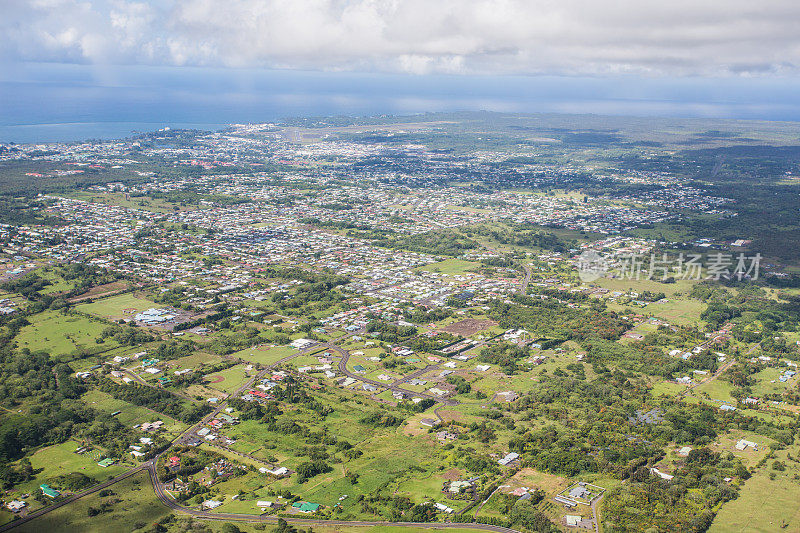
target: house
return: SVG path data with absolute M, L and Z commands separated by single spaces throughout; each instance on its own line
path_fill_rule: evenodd
M 429 418 L 424 418 L 420 420 L 420 424 L 427 427 L 432 427 L 430 428 L 437 426 L 439 423 L 439 421 Z
M 675 477 L 674 476 L 660 471 L 659 469 L 652 467 L 654 468 L 650 468 L 650 473 L 658 476 L 662 479 L 669 481 L 673 479 Z
M 472 483 L 466 480 L 461 480 L 459 481 L 454 481 L 450 483 L 448 490 L 451 493 L 457 494 L 471 487 Z
M 509 452 L 506 456 L 499 460 L 498 459 L 498 463 L 502 466 L 506 466 L 512 463 L 518 459 L 519 458 L 519 454 L 514 452 Z
M 434 504 L 434 506 L 437 510 L 448 514 L 452 514 L 454 511 L 453 509 L 443 504 L 437 502 L 437 503 Z
M 496 395 L 499 400 L 507 402 L 512 402 L 518 399 L 519 395 L 512 391 L 505 391 L 503 392 L 498 392 Z
M 60 492 L 52 488 L 47 484 L 41 484 L 40 487 L 41 490 L 44 495 L 50 498 L 57 498 L 60 494 Z
M 104 468 L 106 468 L 114 464 L 115 460 L 112 458 L 105 458 L 98 462 L 98 466 L 100 466 Z
M 691 447 L 687 446 L 685 446 L 678 450 L 678 455 L 684 457 L 688 456 L 689 452 L 693 449 Z
M 293 508 L 300 512 L 305 513 L 311 513 L 315 512 L 320 509 L 320 504 L 308 502 L 296 502 L 292 504 Z
M 8 502 L 7 507 L 10 511 L 16 513 L 20 511 L 27 506 L 26 501 L 17 500 L 13 500 L 10 502 Z
M 315 341 L 309 339 L 301 338 L 302 339 L 297 339 L 291 342 L 290 345 L 295 348 L 299 350 L 303 350 L 308 348 L 314 345 Z
M 202 507 L 205 509 L 214 509 L 222 505 L 222 501 L 212 500 L 207 500 L 202 502 Z
M 576 498 L 585 499 L 589 499 L 591 496 L 591 492 L 589 491 L 583 486 L 579 484 L 571 489 L 569 492 L 569 498 L 575 499 Z
M 758 449 L 758 444 L 754 442 L 745 439 L 741 439 L 735 444 L 735 448 L 740 451 L 744 451 L 749 447 L 757 451 Z
M 164 422 L 160 420 L 153 422 L 148 422 L 141 424 L 140 429 L 146 432 L 151 432 L 156 431 L 162 428 Z
M 238 423 L 238 420 L 232 416 L 226 413 L 221 413 L 217 416 L 223 423 L 230 424 L 234 424 Z
M 259 472 L 266 474 L 272 475 L 276 477 L 283 477 L 289 475 L 290 471 L 284 467 L 274 467 L 271 469 L 264 467 L 259 468 Z

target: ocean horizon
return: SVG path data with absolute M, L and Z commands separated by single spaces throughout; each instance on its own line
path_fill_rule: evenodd
M 800 121 L 800 78 L 769 80 L 749 78 L 714 79 L 613 77 L 405 75 L 396 74 L 278 70 L 187 68 L 174 69 L 140 66 L 115 67 L 92 65 L 38 63 L 0 64 L 0 142 L 33 143 L 123 138 L 137 131 L 152 131 L 167 126 L 215 130 L 232 123 L 259 123 L 299 117 L 406 115 L 429 112 L 482 111 L 537 113 L 590 114 L 617 116 L 741 119 L 784 121 Z

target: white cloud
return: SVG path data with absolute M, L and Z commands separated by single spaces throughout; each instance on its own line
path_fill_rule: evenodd
M 800 3 L 795 0 L 674 0 L 667 2 L 644 0 L 141 0 L 5 0 L 0 29 L 0 50 L 6 60 L 65 61 L 124 64 L 188 65 L 343 70 L 371 70 L 425 73 L 602 74 L 631 73 L 654 75 L 765 75 L 797 72 L 800 67 Z

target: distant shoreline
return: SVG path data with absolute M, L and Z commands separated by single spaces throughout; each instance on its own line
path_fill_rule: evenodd
M 229 124 L 219 123 L 191 123 L 169 122 L 71 122 L 67 123 L 56 123 L 0 125 L 0 142 L 5 143 L 29 144 L 67 142 L 78 142 L 90 139 L 111 140 L 125 138 L 135 134 L 152 132 L 164 127 L 187 129 L 197 129 L 213 131 L 225 128 Z

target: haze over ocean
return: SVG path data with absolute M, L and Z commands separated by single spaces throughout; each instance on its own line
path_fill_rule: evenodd
M 0 142 L 40 142 L 125 137 L 133 131 L 149 131 L 165 126 L 210 129 L 220 128 L 226 123 L 275 121 L 285 117 L 351 115 L 404 114 L 442 111 L 476 111 L 579 113 L 640 116 L 701 117 L 800 121 L 800 78 L 651 78 L 615 76 L 605 77 L 425 75 L 242 69 L 180 68 L 137 66 L 106 66 L 46 63 L 13 63 L 3 65 L 0 81 Z

